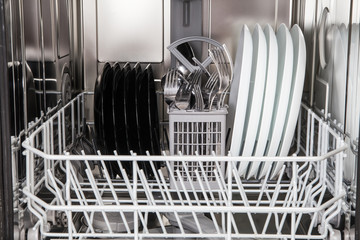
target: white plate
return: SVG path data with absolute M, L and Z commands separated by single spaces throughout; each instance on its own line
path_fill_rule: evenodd
M 275 100 L 274 107 L 274 111 L 272 117 L 272 121 L 269 134 L 270 138 L 269 146 L 266 151 L 266 155 L 272 157 L 276 156 L 279 146 L 284 127 L 288 105 L 289 98 L 291 86 L 293 65 L 293 45 L 290 33 L 288 29 L 285 24 L 281 24 L 278 29 L 276 35 L 279 48 L 278 49 L 279 54 L 278 75 Z M 263 167 L 259 176 L 260 178 L 264 176 L 271 166 L 272 162 L 268 161 L 264 163 Z
M 287 118 L 285 124 L 284 133 L 282 137 L 282 143 L 279 151 L 278 156 L 287 156 L 289 152 L 293 138 L 297 122 L 300 109 L 303 90 L 305 76 L 306 60 L 306 47 L 304 37 L 302 32 L 299 26 L 296 24 L 291 28 L 290 33 L 292 38 L 294 50 L 294 58 L 292 78 L 292 83 L 287 114 Z M 271 178 L 275 177 L 281 168 L 283 164 L 282 162 L 277 162 L 272 174 Z
M 252 35 L 253 43 L 253 54 L 251 76 L 249 93 L 248 102 L 247 114 L 245 122 L 245 126 L 248 128 L 243 132 L 245 133 L 244 146 L 241 155 L 247 157 L 252 155 L 254 148 L 256 139 L 258 132 L 259 126 L 263 103 L 264 90 L 265 86 L 266 78 L 267 52 L 267 45 L 265 36 L 263 31 L 260 25 L 256 24 L 255 28 Z M 248 166 L 249 161 L 241 161 L 239 168 L 239 174 L 241 175 L 245 174 Z
M 248 90 L 243 90 L 248 89 L 249 81 L 244 81 L 244 80 L 240 82 L 241 75 L 243 64 L 246 60 L 246 55 L 251 54 L 252 57 L 252 41 L 251 34 L 247 26 L 244 25 L 239 35 L 237 50 L 234 65 L 234 72 L 233 79 L 231 85 L 228 104 L 229 105 L 228 110 L 227 121 L 226 125 L 229 130 L 230 128 L 230 133 L 228 143 L 228 145 L 234 147 L 232 143 L 232 134 L 234 127 L 234 122 L 236 109 L 238 100 L 247 100 L 247 94 Z M 239 95 L 239 89 L 242 91 L 240 94 L 246 94 L 246 96 Z M 242 97 L 244 99 L 238 99 L 238 97 Z M 237 154 L 239 156 L 240 149 Z M 238 87 L 241 85 L 241 88 Z M 251 66 L 248 67 L 251 68 Z
M 267 44 L 267 70 L 266 80 L 265 93 L 263 101 L 263 106 L 261 120 L 257 139 L 257 143 L 255 151 L 254 156 L 264 156 L 265 151 L 268 140 L 268 138 L 271 122 L 271 118 L 273 111 L 275 96 L 277 79 L 278 63 L 278 46 L 276 36 L 274 31 L 268 23 L 264 29 L 264 32 Z M 248 173 L 247 178 L 249 178 L 256 174 L 258 171 L 259 166 L 261 162 L 253 162 L 250 168 Z
M 348 29 L 344 23 L 342 23 L 339 28 L 339 29 L 341 36 L 344 48 L 344 49 L 347 53 L 348 41 Z
M 345 108 L 346 86 L 346 81 L 347 59 L 347 44 L 343 43 L 348 40 L 347 34 L 347 30 L 345 25 L 341 25 L 339 29 L 335 29 L 333 32 L 333 40 L 334 44 L 333 49 L 334 53 L 333 58 L 333 72 L 331 101 L 331 105 L 330 109 L 331 117 L 332 119 L 336 119 L 338 123 L 344 124 L 345 114 Z
M 354 97 L 356 98 L 355 105 L 356 105 L 354 108 L 356 112 L 354 113 L 355 115 L 354 128 L 353 135 L 356 135 L 352 137 L 354 138 L 359 137 L 358 132 L 359 134 L 359 129 L 360 115 L 359 111 L 360 107 L 360 97 Z M 357 69 L 357 76 L 354 80 L 356 83 L 356 91 L 355 96 L 359 96 L 360 94 L 360 67 L 358 62 Z M 354 156 L 354 161 L 357 161 L 357 156 Z M 360 34 L 360 30 L 358 30 L 359 32 Z M 359 44 L 358 46 L 360 48 Z M 358 61 L 360 61 L 359 58 Z M 356 51 L 355 54 L 357 53 Z M 356 43 L 358 44 L 360 43 Z M 359 26 L 358 27 L 359 29 Z M 354 171 L 353 172 L 354 174 Z
M 231 88 L 236 88 L 236 84 L 233 83 L 238 81 L 238 87 L 230 93 L 230 97 L 235 91 L 236 97 L 235 111 L 231 114 L 234 114 L 233 127 L 233 136 L 231 140 L 230 152 L 232 156 L 240 156 L 240 149 L 242 141 L 243 129 L 245 120 L 245 116 L 247 105 L 249 85 L 250 83 L 251 67 L 253 50 L 253 46 L 251 34 L 247 26 L 245 24 L 242 29 L 237 51 L 234 69 L 234 75 L 233 82 Z
M 359 103 L 360 98 L 357 97 L 360 93 L 357 89 L 359 84 L 358 83 L 358 77 L 359 79 L 358 70 L 358 66 L 359 36 L 359 24 L 352 24 L 351 41 L 350 49 L 349 70 L 348 87 L 347 98 L 347 116 L 346 120 L 347 132 L 351 133 L 351 139 L 346 143 L 349 144 L 354 140 L 355 140 L 358 135 L 359 112 L 358 111 L 359 107 Z M 354 176 L 354 169 L 356 169 L 355 160 L 356 162 L 356 157 L 351 153 L 351 149 L 349 149 L 347 154 L 348 158 L 344 163 L 344 178 L 349 181 L 352 181 Z

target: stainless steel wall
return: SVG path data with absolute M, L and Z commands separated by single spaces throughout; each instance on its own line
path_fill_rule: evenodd
M 297 8 L 297 20 L 304 31 L 307 47 L 307 61 L 306 84 L 304 95 L 304 99 L 335 126 L 344 134 L 344 139 L 350 147 L 347 153 L 344 165 L 344 177 L 354 191 L 356 187 L 355 182 L 356 175 L 354 169 L 356 169 L 357 156 L 351 149 L 357 148 L 359 125 L 360 105 L 357 100 L 360 93 L 359 62 L 359 53 L 356 47 L 360 44 L 358 39 L 354 38 L 355 35 L 359 35 L 360 7 L 359 1 L 343 0 L 321 0 L 315 1 L 309 0 L 299 1 Z M 325 8 L 329 9 L 325 29 L 326 38 L 323 41 L 320 36 L 320 27 L 322 14 Z M 328 51 L 325 55 L 325 60 L 329 63 L 333 62 L 333 65 L 329 64 L 324 68 L 320 65 L 320 44 L 327 46 Z M 340 40 L 344 54 L 331 55 L 329 52 L 339 49 L 339 43 L 335 42 L 335 38 Z M 339 30 L 341 36 L 337 38 L 336 34 L 331 34 L 329 29 L 335 25 Z
M 239 36 L 241 30 L 243 25 L 246 24 L 249 28 L 252 31 L 257 23 L 264 27 L 266 24 L 270 24 L 275 30 L 281 23 L 285 23 L 289 27 L 291 23 L 292 2 L 288 0 L 269 0 L 271 1 L 254 0 L 250 1 L 246 0 L 203 0 L 204 12 L 203 27 L 204 35 L 226 44 L 234 60 Z
M 143 1 L 143 0 L 132 1 L 128 0 L 115 1 L 111 0 L 98 1 L 94 0 L 82 0 L 82 29 L 84 81 L 84 89 L 88 91 L 93 91 L 96 78 L 105 62 L 133 62 L 152 63 L 157 77 L 161 75 L 169 65 L 170 55 L 166 49 L 170 42 L 170 0 Z
M 41 108 L 45 113 L 48 107 L 53 107 L 63 95 L 64 81 L 68 81 L 73 82 L 72 76 L 71 55 L 71 46 L 70 42 L 72 27 L 71 17 L 72 15 L 72 0 L 51 0 L 47 1 L 21 0 L 20 2 L 23 6 L 24 11 L 21 12 L 23 19 L 20 23 L 20 28 L 24 29 L 24 43 L 19 49 L 23 52 L 24 58 L 30 67 L 33 74 L 38 97 Z M 44 98 L 44 90 L 46 93 L 47 98 Z M 76 86 L 72 82 L 71 86 Z
M 174 40 L 194 34 L 212 37 L 220 42 L 227 44 L 233 57 L 235 56 L 237 38 L 244 23 L 248 24 L 251 29 L 257 23 L 263 24 L 268 23 L 276 27 L 283 22 L 289 25 L 291 21 L 291 0 L 277 0 L 267 1 L 257 0 L 253 1 L 243 0 L 199 0 L 185 1 L 189 3 L 189 24 L 184 27 L 184 1 L 180 0 L 158 0 L 154 1 L 138 0 L 134 1 L 128 0 L 117 1 L 113 0 L 82 0 L 82 15 L 83 47 L 85 90 L 92 90 L 97 76 L 103 63 L 107 61 L 113 62 L 117 61 L 124 62 L 150 62 L 155 64 L 155 77 L 160 79 L 170 64 L 170 56 L 166 47 Z

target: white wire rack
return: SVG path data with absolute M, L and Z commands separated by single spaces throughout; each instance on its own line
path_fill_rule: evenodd
M 265 157 L 199 156 L 165 156 L 139 156 L 134 153 L 128 156 L 112 155 L 72 155 L 68 152 L 68 146 L 72 144 L 81 132 L 85 112 L 84 103 L 86 99 L 92 96 L 87 93 L 82 93 L 40 126 L 23 143 L 27 160 L 27 170 L 26 187 L 22 190 L 26 196 L 29 210 L 39 220 L 33 228 L 38 228 L 43 237 L 53 237 L 69 239 L 106 238 L 133 239 L 174 239 L 181 238 L 194 239 L 198 238 L 227 239 L 247 238 L 306 239 L 325 239 L 331 227 L 331 222 L 340 214 L 343 197 L 345 193 L 342 184 L 342 175 L 343 153 L 346 147 L 340 136 L 308 108 L 303 106 L 297 140 L 298 153 L 303 152 L 305 156 L 289 157 Z M 270 169 L 265 178 L 260 181 L 252 181 L 241 178 L 237 170 L 238 163 L 245 160 L 252 162 L 258 161 L 285 162 L 277 179 L 269 179 Z M 182 162 L 184 167 L 182 175 L 177 173 L 179 181 L 170 189 L 170 181 L 176 174 L 170 166 L 175 161 Z M 202 168 L 206 162 L 212 162 L 216 185 L 210 186 L 206 175 L 207 169 Z M 117 164 L 121 172 L 116 179 L 111 179 L 106 163 L 111 161 Z M 139 163 L 145 161 L 150 164 L 153 178 L 148 179 Z M 187 167 L 187 162 L 197 162 L 199 167 L 190 173 Z M 126 171 L 123 167 L 124 161 L 132 161 L 132 171 Z M 51 225 L 60 225 L 55 216 L 61 216 L 63 228 L 53 228 L 50 232 Z M 196 174 L 199 188 L 195 188 L 191 175 Z M 163 168 L 156 169 L 156 161 L 163 161 Z M 226 163 L 226 170 L 222 172 L 220 165 Z M 184 178 L 188 180 L 190 188 L 185 186 Z M 93 167 L 95 161 L 102 167 Z

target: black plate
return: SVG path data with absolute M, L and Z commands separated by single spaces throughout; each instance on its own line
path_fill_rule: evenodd
M 114 83 L 113 93 L 112 98 L 113 96 L 113 115 L 115 138 L 116 149 L 119 155 L 125 155 L 129 154 L 129 146 L 127 138 L 126 123 L 126 118 L 125 120 L 126 115 L 124 113 L 125 109 L 124 104 L 124 82 L 125 80 L 124 75 L 129 69 L 126 64 L 122 70 L 119 63 L 114 64 L 114 80 L 113 85 Z M 132 163 L 127 161 L 122 161 L 122 165 L 125 169 L 127 173 L 132 174 Z
M 139 119 L 140 131 L 142 137 L 140 139 L 142 147 L 144 151 L 149 151 L 152 155 L 153 151 L 151 144 L 151 131 L 149 121 L 148 97 L 148 77 L 146 73 L 146 71 L 144 71 L 144 72 L 139 80 L 140 85 L 139 88 L 139 94 L 140 98 L 138 98 L 138 113 L 140 117 Z
M 136 153 L 139 154 L 139 141 L 137 131 L 136 107 L 135 96 L 135 90 L 136 74 L 136 70 L 135 68 L 130 71 L 129 71 L 125 77 L 125 86 L 126 92 L 125 96 L 126 106 L 126 113 L 127 123 L 126 125 L 127 129 L 127 133 L 129 144 L 130 150 L 131 150 Z
M 122 89 L 122 96 L 121 94 L 122 99 L 121 99 L 123 107 L 123 112 L 120 114 L 123 114 L 124 124 L 126 139 L 127 143 L 127 152 L 123 154 L 129 154 L 130 149 L 131 150 L 130 146 L 128 133 L 129 133 L 127 129 L 128 127 L 127 108 L 127 93 L 128 85 L 126 79 L 127 75 L 131 72 L 131 68 L 129 63 L 127 63 L 123 66 L 123 70 Z
M 120 64 L 114 64 L 114 69 L 113 96 L 112 94 L 113 100 L 113 118 L 115 137 L 116 151 L 121 155 L 128 154 L 129 152 L 128 144 L 127 140 L 125 124 L 124 105 L 123 101 L 124 89 L 123 91 L 124 83 L 124 69 L 121 69 Z
M 95 124 L 96 144 L 98 149 L 103 153 L 108 154 L 111 147 L 111 143 L 108 147 L 109 139 L 106 138 L 112 137 L 109 133 L 110 127 L 105 127 L 105 123 L 109 125 L 109 119 L 106 119 L 106 116 L 111 115 L 107 112 L 112 110 L 112 97 L 109 104 L 109 98 L 105 94 L 104 89 L 108 95 L 108 90 L 110 82 L 107 78 L 113 77 L 113 71 L 109 63 L 106 63 L 103 68 L 103 72 L 99 75 L 95 84 L 94 93 L 94 120 Z M 114 178 L 118 172 L 118 168 L 114 167 L 114 164 L 107 161 L 106 166 L 111 177 Z M 112 126 L 112 118 L 111 116 L 110 120 Z M 114 142 L 114 136 L 112 136 L 113 142 Z M 111 91 L 109 96 L 112 96 Z M 110 104 L 110 107 L 107 105 Z
M 140 103 L 141 105 L 140 98 L 141 96 L 139 91 L 140 89 L 141 79 L 143 74 L 142 71 L 141 66 L 138 62 L 134 67 L 135 71 L 135 88 L 134 92 L 135 100 L 135 104 L 136 124 L 136 131 L 138 138 L 139 151 L 138 154 L 143 155 L 145 154 L 145 149 L 144 151 L 143 145 L 141 141 L 142 135 L 141 136 L 140 123 L 141 113 L 139 107 Z
M 158 112 L 157 103 L 156 92 L 155 83 L 153 75 L 152 67 L 149 65 L 145 70 L 145 75 L 147 76 L 148 86 L 148 100 L 149 122 L 151 133 L 151 138 L 152 150 L 153 150 L 152 154 L 155 155 L 160 155 L 161 152 L 160 148 L 159 133 L 159 123 Z
M 103 133 L 105 140 L 105 146 L 106 154 L 112 154 L 115 149 L 115 138 L 114 134 L 113 115 L 112 100 L 113 84 L 113 70 L 109 63 L 106 63 L 104 67 L 103 76 L 101 83 L 102 89 L 102 99 L 103 97 L 102 106 L 102 117 L 103 129 Z
M 151 131 L 149 122 L 148 93 L 148 80 L 147 76 L 144 71 L 139 77 L 138 81 L 139 85 L 138 104 L 138 108 L 137 108 L 139 119 L 139 129 L 141 136 L 140 143 L 145 154 L 147 150 L 151 154 L 153 153 L 151 141 Z M 147 178 L 152 178 L 153 172 L 149 163 L 144 162 L 140 165 L 144 170 L 146 174 Z M 158 166 L 155 164 L 156 168 Z
M 135 101 L 136 113 L 137 133 L 139 141 L 140 152 L 141 156 L 146 154 L 146 146 L 142 140 L 141 122 L 141 118 L 145 118 L 145 120 L 148 116 L 147 111 L 141 112 L 141 104 L 145 104 L 140 99 L 144 97 L 147 98 L 146 94 L 145 96 L 144 96 L 140 94 L 140 90 L 141 84 L 143 77 L 143 72 L 142 72 L 140 64 L 136 64 L 135 67 L 136 76 L 135 87 Z M 144 170 L 144 172 L 147 178 L 151 178 L 154 176 L 150 163 L 147 161 L 142 161 L 144 162 L 139 162 L 139 167 Z
M 98 77 L 95 83 L 94 92 L 94 114 L 95 132 L 97 148 L 102 152 L 105 150 L 103 129 L 102 114 L 103 99 L 102 97 L 103 93 L 101 85 L 102 77 L 102 75 L 105 73 L 103 72 L 109 70 L 105 68 L 104 67 L 103 71 Z

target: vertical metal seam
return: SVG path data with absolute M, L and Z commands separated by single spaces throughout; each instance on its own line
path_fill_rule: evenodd
M 353 13 L 353 0 L 350 0 L 350 12 L 349 16 L 348 35 L 348 39 L 347 46 L 348 44 L 347 51 L 347 60 L 346 58 L 347 64 L 346 72 L 345 87 L 345 94 L 344 119 L 343 138 L 344 140 L 346 136 L 347 120 L 347 116 L 348 110 L 347 112 L 348 98 L 348 94 L 349 76 L 350 64 L 351 44 L 352 31 Z
M 19 7 L 20 27 L 20 31 L 21 47 L 22 73 L 23 96 L 23 112 L 24 120 L 23 118 L 25 135 L 27 135 L 28 124 L 27 107 L 28 109 L 27 100 L 27 85 L 26 60 L 25 39 L 25 32 L 24 20 L 24 16 L 23 1 L 19 0 Z
M 13 199 L 12 169 L 10 137 L 10 105 L 9 86 L 6 46 L 5 8 L 4 0 L 0 0 L 0 72 L 1 76 L 0 87 L 0 155 L 0 184 L 1 182 L 0 190 L 1 212 L 0 224 L 2 232 L 2 238 L 12 240 L 14 236 Z

